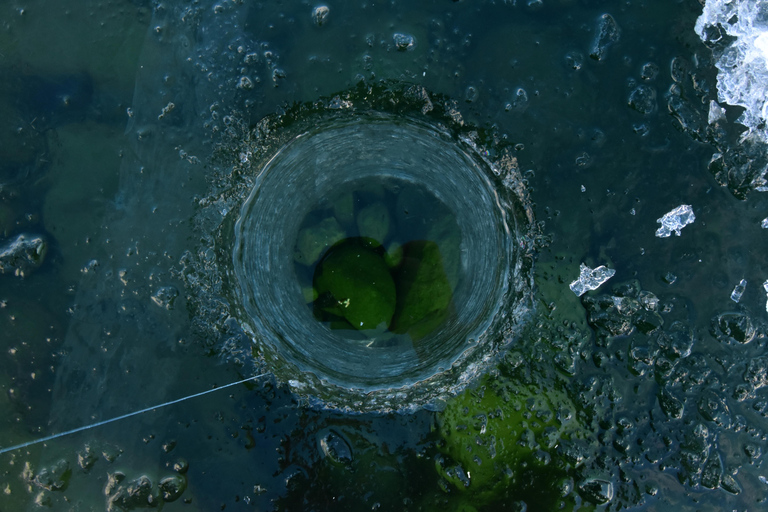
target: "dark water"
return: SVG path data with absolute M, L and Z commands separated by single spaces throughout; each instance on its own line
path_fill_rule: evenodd
M 348 414 L 315 408 L 269 377 L 0 456 L 0 510 L 138 510 L 160 505 L 166 510 L 534 510 L 611 509 L 750 510 L 764 508 L 768 362 L 765 355 L 766 243 L 760 221 L 768 215 L 768 201 L 756 192 L 740 201 L 707 170 L 714 150 L 706 128 L 706 114 L 716 86 L 710 52 L 692 30 L 701 7 L 698 1 L 388 2 L 328 3 L 327 17 L 311 3 L 194 3 L 115 0 L 68 2 L 66 7 L 40 1 L 6 2 L 0 9 L 0 252 L 20 240 L 39 240 L 28 249 L 3 253 L 0 288 L 0 446 L 5 447 L 107 419 L 254 375 L 260 368 L 225 300 L 229 284 L 216 251 L 231 208 L 249 189 L 232 164 L 262 157 L 239 152 L 246 137 L 264 141 L 248 130 L 261 119 L 305 102 L 332 102 L 335 93 L 388 81 L 418 85 L 464 124 L 492 159 L 513 158 L 524 178 L 542 236 L 536 240 L 535 311 L 497 367 L 470 392 L 445 401 L 444 410 L 385 415 Z M 583 263 L 616 269 L 615 277 L 579 300 L 568 288 Z M 656 219 L 681 204 L 691 204 L 697 220 L 677 237 L 655 238 Z M 741 278 L 749 283 L 739 304 L 729 298 Z M 722 138 L 735 141 L 740 128 L 732 123 L 723 126 Z

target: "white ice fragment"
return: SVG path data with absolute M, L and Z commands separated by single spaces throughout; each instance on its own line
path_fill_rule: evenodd
M 739 303 L 742 297 L 746 287 L 747 283 L 746 279 L 742 279 L 735 287 L 731 294 L 731 298 L 734 302 Z
M 763 287 L 768 297 L 768 280 L 767 280 L 763 283 Z M 766 310 L 768 313 L 768 298 L 767 296 L 766 306 Z
M 659 304 L 659 300 L 657 296 L 651 292 L 646 291 L 642 291 L 638 294 L 638 298 L 641 304 L 646 310 L 651 311 L 657 311 Z
M 655 236 L 661 238 L 669 237 L 674 232 L 677 236 L 681 236 L 681 229 L 687 225 L 695 222 L 695 217 L 691 205 L 681 205 L 667 213 L 661 218 L 657 219 L 657 223 L 661 223 L 661 227 L 656 231 Z
M 603 266 L 592 269 L 582 263 L 580 266 L 580 274 L 577 280 L 569 284 L 570 288 L 577 296 L 581 296 L 588 291 L 597 289 L 599 287 L 614 275 L 616 271 Z
M 306 384 L 303 383 L 297 380 L 292 379 L 288 381 L 289 386 L 294 389 L 300 390 L 306 387 Z
M 719 105 L 714 100 L 710 100 L 710 106 L 708 116 L 708 123 L 713 124 L 721 120 L 725 119 L 726 110 Z
M 765 229 L 768 229 L 768 217 L 764 219 L 763 219 L 761 223 L 761 227 Z

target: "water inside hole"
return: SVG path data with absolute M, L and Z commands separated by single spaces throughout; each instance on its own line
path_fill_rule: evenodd
M 291 384 L 296 392 L 331 405 L 362 411 L 421 407 L 466 385 L 492 361 L 503 343 L 502 325 L 525 322 L 530 277 L 521 243 L 530 228 L 524 200 L 515 189 L 496 181 L 502 169 L 493 167 L 476 148 L 428 120 L 363 110 L 342 115 L 326 111 L 287 131 L 287 142 L 262 158 L 266 163 L 252 162 L 243 167 L 254 176 L 249 196 L 230 214 L 236 218 L 232 248 L 223 236 L 221 268 L 234 267 L 231 299 L 244 332 L 254 341 L 255 352 L 278 378 Z M 518 183 L 515 167 L 502 168 L 510 184 Z M 355 92 L 347 96 L 364 108 L 368 101 Z
M 341 337 L 363 343 L 370 347 L 386 346 L 417 347 L 418 342 L 443 324 L 454 308 L 452 297 L 461 276 L 461 233 L 451 210 L 423 186 L 397 179 L 370 179 L 346 185 L 312 209 L 305 217 L 299 230 L 294 258 L 296 275 L 304 297 L 315 318 Z

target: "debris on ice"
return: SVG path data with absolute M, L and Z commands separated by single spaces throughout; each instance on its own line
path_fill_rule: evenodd
M 577 296 L 581 296 L 588 291 L 597 289 L 599 287 L 614 275 L 616 271 L 603 266 L 592 269 L 582 263 L 580 266 L 580 274 L 577 280 L 569 284 L 570 288 Z
M 662 225 L 655 233 L 656 237 L 663 238 L 668 237 L 674 232 L 677 236 L 681 236 L 681 229 L 687 225 L 695 222 L 695 217 L 691 205 L 681 205 L 667 213 L 662 217 L 656 220 Z

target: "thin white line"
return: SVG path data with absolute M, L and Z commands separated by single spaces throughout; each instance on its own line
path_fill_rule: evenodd
M 183 401 L 201 396 L 262 377 L 269 374 L 264 373 L 208 390 L 157 405 L 112 418 L 74 429 L 13 446 L 0 448 L 0 454 L 2 454 L 19 449 L 53 440 L 54 439 L 87 430 L 114 422 L 167 406 L 179 403 Z

